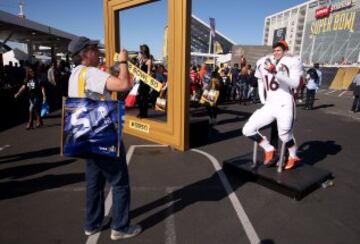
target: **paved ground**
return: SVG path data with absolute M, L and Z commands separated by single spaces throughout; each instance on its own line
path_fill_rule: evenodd
M 313 111 L 306 111 L 298 107 L 295 134 L 304 158 L 310 164 L 333 171 L 335 186 L 325 189 L 320 188 L 298 202 L 278 193 L 240 177 L 233 172 L 223 172 L 220 166 L 223 160 L 246 154 L 250 155 L 252 144 L 241 135 L 241 129 L 247 118 L 259 105 L 240 106 L 235 104 L 222 106 L 217 125 L 212 128 L 208 144 L 183 153 L 159 145 L 143 146 L 153 144 L 127 135 L 125 141 L 128 149 L 129 167 L 132 190 L 132 222 L 141 224 L 145 230 L 140 236 L 122 243 L 256 243 L 260 242 L 265 243 L 357 243 L 360 238 L 359 211 L 360 196 L 359 147 L 357 138 L 360 138 L 360 115 L 348 113 L 352 101 L 351 94 L 321 90 Z M 51 118 L 46 119 L 46 127 L 30 131 L 25 131 L 25 124 L 7 130 L 0 133 L 0 238 L 0 243 L 113 243 L 109 238 L 109 229 L 87 240 L 82 231 L 84 212 L 84 165 L 82 160 L 59 157 L 59 143 L 60 125 L 58 114 L 54 113 Z M 197 116 L 205 115 L 198 112 Z

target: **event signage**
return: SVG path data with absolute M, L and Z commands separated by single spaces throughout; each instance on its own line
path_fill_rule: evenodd
M 274 31 L 273 44 L 277 43 L 282 40 L 285 40 L 286 38 L 286 28 L 284 27 L 285 28 L 281 28 L 277 29 Z
M 348 8 L 349 8 L 352 6 L 353 2 L 352 0 L 347 0 L 349 1 L 344 1 L 328 6 L 323 6 L 315 10 L 315 17 L 316 19 L 320 19 L 326 17 L 328 17 L 331 13 L 342 10 Z
M 128 65 L 128 69 L 130 74 L 139 79 L 152 88 L 158 92 L 160 92 L 160 91 L 162 87 L 162 83 L 153 78 L 152 76 L 146 73 L 132 63 L 128 61 L 127 63 Z M 113 58 L 115 62 L 118 61 L 118 53 L 115 53 L 114 58 Z
M 349 1 L 345 1 L 341 2 L 331 5 L 331 12 L 339 11 L 350 7 L 352 6 L 353 2 L 352 0 L 347 0 Z
M 331 7 L 329 6 L 325 6 L 327 7 L 322 7 L 318 8 L 315 12 L 315 16 L 317 20 L 318 19 L 322 18 L 327 17 L 329 16 L 331 12 Z
M 321 33 L 331 32 L 334 31 L 347 30 L 351 32 L 354 32 L 356 16 L 357 12 L 353 11 L 354 12 L 345 12 L 339 13 L 329 16 L 329 17 L 317 20 L 311 23 L 311 32 L 313 35 L 317 35 Z
M 359 45 L 355 45 L 359 43 L 360 27 L 360 0 L 340 0 L 330 0 L 328 1 L 323 1 L 323 6 L 317 0 L 318 6 L 308 10 L 305 28 L 303 35 L 301 51 L 301 58 L 303 62 L 309 64 L 317 62 L 330 65 L 342 63 L 345 59 L 350 63 L 356 63 L 359 55 Z
M 132 129 L 145 133 L 149 133 L 150 131 L 150 125 L 148 124 L 142 123 L 137 121 L 131 120 L 129 122 L 129 127 Z

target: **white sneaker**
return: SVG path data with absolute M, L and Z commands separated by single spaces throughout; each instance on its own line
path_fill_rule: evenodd
M 112 218 L 106 217 L 105 217 L 102 224 L 99 228 L 92 230 L 84 230 L 86 236 L 90 236 L 95 234 L 103 230 L 104 229 L 105 229 L 110 227 L 111 219 Z
M 94 230 L 86 230 L 84 231 L 86 236 L 90 236 L 95 234 L 101 231 L 102 229 L 102 227 L 99 228 Z
M 142 229 L 140 225 L 132 225 L 134 226 L 129 226 L 126 231 L 121 231 L 111 230 L 111 237 L 110 235 L 111 240 L 117 240 L 130 238 L 135 236 L 141 233 Z

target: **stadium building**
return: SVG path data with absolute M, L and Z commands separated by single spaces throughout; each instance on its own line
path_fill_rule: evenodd
M 217 30 L 215 30 L 215 36 L 212 38 L 210 38 L 211 29 L 210 25 L 196 16 L 192 14 L 191 23 L 191 39 L 190 43 L 191 51 L 191 63 L 201 63 L 210 58 L 216 57 L 217 59 L 222 58 L 226 54 L 230 54 L 229 62 L 231 59 L 231 53 L 233 46 L 237 44 L 228 37 L 223 34 Z
M 360 64 L 360 0 L 311 0 L 304 3 L 266 17 L 264 27 L 263 44 L 270 46 L 275 42 L 281 39 L 286 39 L 289 45 L 289 49 L 293 54 L 301 56 L 303 62 L 307 64 L 320 63 L 326 65 L 339 65 Z

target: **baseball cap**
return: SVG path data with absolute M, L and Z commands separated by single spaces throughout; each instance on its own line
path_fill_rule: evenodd
M 98 45 L 99 42 L 95 40 L 91 40 L 86 37 L 82 36 L 77 38 L 76 38 L 72 40 L 71 41 L 68 46 L 68 51 L 73 55 L 75 55 L 85 48 L 90 45 Z

